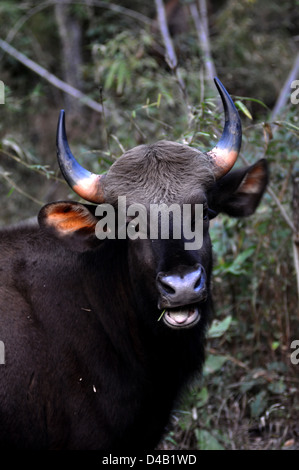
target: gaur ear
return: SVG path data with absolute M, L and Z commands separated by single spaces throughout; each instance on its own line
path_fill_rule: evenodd
M 255 212 L 265 190 L 268 182 L 268 171 L 267 162 L 264 158 L 251 166 L 246 168 L 231 171 L 221 179 L 217 181 L 208 193 L 208 202 L 212 218 L 222 211 L 231 216 L 237 217 L 248 216 Z
M 96 206 L 89 205 L 85 205 L 75 202 L 58 202 L 45 205 L 40 211 L 38 218 L 40 227 L 66 243 L 69 248 L 75 251 L 83 251 L 94 248 L 100 243 L 95 234 L 95 227 L 98 221 L 94 214 Z

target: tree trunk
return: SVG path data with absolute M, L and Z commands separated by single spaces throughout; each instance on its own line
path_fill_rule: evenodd
M 62 55 L 62 68 L 63 80 L 70 85 L 78 89 L 82 89 L 81 68 L 82 70 L 82 56 L 81 52 L 82 48 L 82 37 L 81 26 L 79 22 L 75 17 L 71 15 L 71 9 L 70 5 L 63 4 L 61 0 L 55 6 L 55 13 L 58 30 L 61 41 L 62 49 L 61 53 Z M 79 106 L 77 101 L 73 100 L 70 96 L 66 96 L 66 107 L 70 109 L 74 110 Z

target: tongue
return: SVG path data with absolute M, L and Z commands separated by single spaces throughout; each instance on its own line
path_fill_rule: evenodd
M 185 322 L 188 318 L 188 311 L 184 311 L 175 312 L 171 311 L 170 310 L 169 315 L 176 323 L 181 324 Z

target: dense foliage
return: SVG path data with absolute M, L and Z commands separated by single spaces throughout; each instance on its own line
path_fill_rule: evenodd
M 176 412 L 172 427 L 161 448 L 242 449 L 265 448 L 299 448 L 299 366 L 290 362 L 291 341 L 299 338 L 298 296 L 292 244 L 292 177 L 298 166 L 299 146 L 298 105 L 289 100 L 272 121 L 271 112 L 298 52 L 299 24 L 299 1 L 223 0 L 207 2 L 212 55 L 218 75 L 239 107 L 243 123 L 244 138 L 239 165 L 267 157 L 271 173 L 270 188 L 256 214 L 248 220 L 234 220 L 224 216 L 216 219 L 211 228 L 215 257 L 214 278 L 215 318 L 207 343 L 208 356 L 204 374 L 186 395 L 184 402 Z M 178 60 L 178 69 L 186 87 L 182 90 L 173 71 L 165 61 L 164 48 L 156 18 L 155 3 L 138 0 L 119 0 L 115 2 L 77 1 L 63 8 L 62 2 L 10 1 L 0 2 L 1 38 L 50 72 L 73 85 L 104 107 L 104 113 L 98 113 L 66 95 L 11 56 L 0 51 L 0 79 L 5 83 L 5 104 L 1 105 L 0 140 L 0 194 L 2 202 L 1 224 L 13 223 L 36 214 L 42 204 L 54 200 L 75 197 L 61 180 L 56 161 L 55 146 L 56 124 L 59 110 L 65 106 L 70 145 L 79 160 L 92 171 L 104 172 L 124 150 L 145 142 L 167 138 L 210 150 L 222 128 L 222 110 L 213 86 L 204 73 L 204 59 L 194 22 L 186 9 L 191 2 L 181 0 L 182 10 L 168 20 Z M 66 70 L 77 63 L 71 77 Z

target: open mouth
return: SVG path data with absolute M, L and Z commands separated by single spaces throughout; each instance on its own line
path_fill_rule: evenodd
M 198 322 L 200 318 L 200 314 L 198 308 L 194 305 L 190 305 L 188 306 L 183 306 L 175 308 L 170 309 L 166 309 L 163 318 L 165 324 L 173 328 L 188 328 L 194 326 Z

